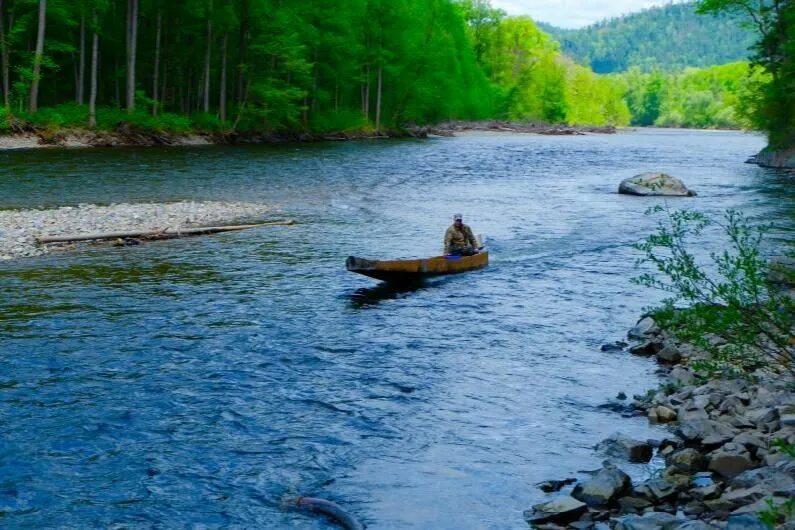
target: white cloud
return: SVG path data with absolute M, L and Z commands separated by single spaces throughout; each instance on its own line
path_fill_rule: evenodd
M 638 11 L 645 8 L 668 3 L 671 0 L 491 0 L 494 7 L 500 8 L 512 15 L 528 15 L 537 21 L 547 22 L 560 27 L 573 28 L 582 27 L 603 19 Z

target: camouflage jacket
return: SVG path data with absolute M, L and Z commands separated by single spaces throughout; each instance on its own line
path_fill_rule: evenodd
M 452 224 L 446 231 L 444 239 L 444 254 L 450 254 L 455 251 L 465 249 L 468 247 L 477 248 L 477 242 L 472 231 L 468 225 L 463 224 L 460 231 Z

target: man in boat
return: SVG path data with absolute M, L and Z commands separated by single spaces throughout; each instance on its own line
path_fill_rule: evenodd
M 455 214 L 453 217 L 453 223 L 446 231 L 444 239 L 444 251 L 445 255 L 470 256 L 479 253 L 478 244 L 470 227 L 463 223 L 462 214 Z

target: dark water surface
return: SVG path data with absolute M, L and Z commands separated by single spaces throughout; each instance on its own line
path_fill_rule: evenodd
M 785 176 L 742 163 L 764 144 L 758 136 L 724 132 L 647 131 L 610 136 L 544 137 L 515 135 L 291 146 L 13 152 L 0 153 L 0 207 L 197 199 L 267 201 L 302 224 L 123 248 L 96 247 L 84 252 L 0 264 L 0 527 L 243 528 L 329 528 L 328 522 L 283 509 L 284 498 L 305 493 L 342 502 L 373 528 L 527 528 L 520 513 L 543 496 L 532 484 L 600 465 L 591 445 L 617 430 L 641 437 L 655 435 L 643 419 L 623 419 L 598 407 L 623 390 L 631 395 L 657 384 L 654 363 L 622 353 L 601 353 L 599 345 L 621 338 L 645 306 L 659 297 L 629 284 L 636 255 L 629 245 L 650 231 L 653 224 L 642 212 L 661 200 L 618 196 L 619 180 L 645 170 L 665 170 L 683 178 L 701 197 L 668 202 L 713 213 L 736 206 L 756 217 L 778 220 L 792 215 L 793 191 Z M 436 255 L 451 214 L 458 212 L 491 242 L 492 265 L 486 270 L 446 279 L 412 292 L 356 291 L 376 283 L 343 271 L 346 256 L 389 257 Z

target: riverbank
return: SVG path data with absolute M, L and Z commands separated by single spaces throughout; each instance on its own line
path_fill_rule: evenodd
M 48 209 L 0 210 L 0 261 L 44 255 L 52 251 L 62 251 L 72 249 L 76 246 L 70 243 L 41 245 L 36 242 L 38 237 L 100 232 L 177 230 L 192 227 L 260 220 L 276 210 L 272 205 L 240 202 L 203 202 L 183 201 L 171 203 L 122 204 L 102 205 L 86 204 Z
M 57 147 L 82 148 L 97 147 L 154 146 L 232 145 L 239 144 L 273 144 L 291 142 L 343 141 L 397 138 L 426 138 L 430 136 L 452 136 L 469 132 L 492 132 L 554 135 L 613 134 L 617 131 L 615 127 L 572 126 L 564 124 L 550 124 L 535 122 L 484 121 L 480 122 L 450 122 L 429 126 L 410 126 L 399 129 L 387 129 L 379 131 L 363 129 L 332 132 L 295 131 L 291 132 L 232 132 L 228 131 L 179 133 L 133 127 L 127 124 L 121 124 L 110 130 L 98 130 L 67 128 L 54 130 L 29 126 L 23 131 L 0 135 L 0 150 Z
M 775 168 L 780 169 L 795 170 L 795 147 L 781 150 L 774 150 L 768 147 L 749 159 L 749 163 L 754 163 L 763 167 Z
M 628 349 L 631 354 L 653 356 L 669 371 L 666 380 L 658 389 L 638 397 L 625 408 L 646 416 L 652 424 L 670 424 L 672 435 L 662 440 L 634 440 L 619 433 L 598 444 L 595 449 L 607 455 L 633 462 L 648 462 L 655 458 L 661 465 L 658 475 L 636 484 L 614 461 L 608 461 L 590 478 L 579 481 L 550 481 L 541 485 L 547 491 L 576 483 L 573 487 L 526 512 L 525 517 L 533 527 L 552 529 L 564 527 L 582 530 L 591 528 L 601 522 L 622 530 L 660 529 L 683 530 L 795 528 L 792 500 L 795 496 L 795 394 L 789 380 L 773 373 L 760 371 L 747 379 L 706 379 L 688 365 L 706 355 L 691 347 L 677 343 L 649 317 L 644 317 L 628 334 L 637 343 Z M 602 350 L 613 351 L 621 349 L 610 345 Z

